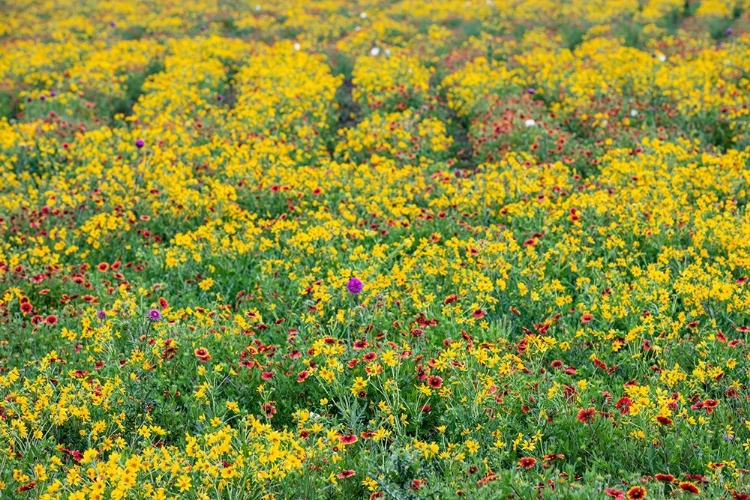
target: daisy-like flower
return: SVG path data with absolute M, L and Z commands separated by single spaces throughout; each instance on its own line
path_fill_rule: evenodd
M 674 477 L 673 475 L 669 474 L 657 473 L 654 477 L 659 481 L 669 483 L 673 482 L 675 478 Z
M 639 486 L 632 486 L 627 492 L 627 498 L 630 500 L 639 500 L 647 497 L 647 492 L 643 487 Z
M 695 484 L 691 482 L 684 481 L 679 483 L 679 488 L 684 491 L 689 493 L 696 494 L 700 494 L 700 488 Z
M 657 422 L 663 425 L 673 425 L 673 420 L 668 417 L 660 415 L 656 417 Z
M 204 363 L 210 360 L 211 358 L 209 351 L 205 348 L 201 347 L 194 351 L 195 356 L 197 357 L 200 362 Z
M 428 385 L 433 389 L 438 389 L 442 387 L 443 381 L 442 377 L 436 376 L 432 376 L 428 378 Z
M 340 479 L 345 479 L 351 477 L 355 475 L 355 471 L 353 470 L 343 470 L 336 476 Z
M 156 321 L 160 320 L 162 316 L 159 310 L 155 309 L 151 309 L 148 314 L 148 318 L 152 321 Z
M 536 462 L 536 459 L 532 457 L 524 457 L 520 459 L 518 463 L 519 467 L 525 468 L 526 469 L 530 469 L 535 466 Z
M 578 412 L 577 416 L 577 420 L 582 423 L 587 424 L 593 421 L 596 410 L 593 408 L 586 409 L 582 409 Z
M 625 492 L 622 491 L 615 488 L 608 488 L 604 490 L 605 495 L 616 500 L 625 500 Z
M 347 434 L 349 435 L 344 435 L 340 436 L 340 439 L 341 443 L 346 444 L 351 444 L 356 443 L 358 439 L 356 435 L 352 434 Z

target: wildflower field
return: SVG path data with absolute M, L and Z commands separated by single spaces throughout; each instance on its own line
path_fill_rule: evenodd
M 750 498 L 750 40 L 750 0 L 252 0 L 12 0 L 0 3 L 0 499 L 19 499 L 532 499 Z

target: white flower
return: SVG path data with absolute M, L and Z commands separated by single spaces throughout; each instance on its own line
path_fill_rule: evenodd
M 638 111 L 636 109 L 632 109 L 630 112 L 631 117 L 634 117 L 638 115 Z
M 536 125 L 536 124 L 535 120 L 531 119 L 527 119 L 524 123 L 526 127 L 531 127 Z
M 667 59 L 665 55 L 663 54 L 659 54 L 657 57 L 657 59 L 661 62 L 665 62 Z
M 390 49 L 385 49 L 385 54 L 388 56 L 392 55 L 391 54 Z
M 354 30 L 358 32 L 362 29 L 361 28 L 360 26 L 357 26 L 353 29 L 356 29 Z
M 370 55 L 374 57 L 379 55 L 380 52 L 380 48 L 378 47 L 373 47 L 370 51 Z
M 608 120 L 603 120 L 601 123 L 602 127 L 606 127 L 608 124 Z
M 256 5 L 255 8 L 256 11 L 260 11 L 261 10 L 261 6 L 260 5 Z
M 367 18 L 367 14 L 366 12 L 363 12 L 360 14 L 360 18 L 363 19 Z
M 294 49 L 295 51 L 299 51 L 301 47 L 299 43 L 295 43 L 294 45 Z

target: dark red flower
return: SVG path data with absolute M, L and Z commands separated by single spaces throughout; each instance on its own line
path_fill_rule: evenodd
M 337 473 L 337 477 L 341 479 L 345 479 L 351 477 L 356 474 L 354 470 L 342 470 L 338 475 Z
M 437 376 L 432 376 L 428 378 L 428 384 L 431 388 L 435 389 L 439 389 L 442 385 L 443 384 L 443 380 L 441 377 Z
M 684 491 L 694 494 L 699 494 L 700 492 L 700 488 L 696 485 L 693 483 L 684 481 L 679 483 L 679 488 Z
M 587 424 L 593 421 L 596 410 L 593 408 L 586 409 L 580 409 L 577 416 L 577 420 L 582 423 Z
M 536 459 L 532 457 L 524 457 L 519 460 L 518 465 L 523 468 L 528 469 L 533 468 L 536 463 Z
M 673 425 L 673 420 L 668 417 L 660 415 L 656 417 L 657 422 L 658 422 L 663 425 Z
M 210 360 L 212 358 L 211 357 L 207 349 L 206 349 L 202 347 L 195 350 L 194 353 L 200 362 L 204 363 Z
M 675 478 L 674 477 L 673 475 L 669 474 L 656 473 L 655 478 L 659 481 L 669 483 L 673 482 Z

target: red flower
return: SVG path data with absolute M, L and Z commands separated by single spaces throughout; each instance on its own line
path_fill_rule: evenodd
M 168 308 L 168 304 L 167 300 L 162 297 L 158 300 L 160 306 L 162 309 L 163 310 Z
M 483 318 L 486 314 L 486 312 L 480 309 L 476 309 L 472 314 L 472 317 L 479 319 Z
M 524 457 L 519 460 L 518 465 L 523 468 L 529 469 L 533 467 L 536 463 L 536 459 L 532 457 Z
M 22 486 L 17 489 L 17 493 L 22 493 L 30 490 L 34 488 L 36 484 L 37 483 L 33 481 L 23 486 Z
M 616 409 L 620 410 L 621 414 L 625 414 L 629 413 L 629 409 L 633 402 L 628 396 L 624 396 L 619 399 L 615 405 Z
M 110 267 L 108 263 L 104 262 L 103 262 L 99 264 L 98 263 L 97 269 L 101 272 L 106 272 L 109 268 Z
M 352 434 L 348 434 L 350 435 L 346 435 L 340 436 L 340 441 L 344 444 L 351 444 L 355 443 L 358 439 L 356 435 Z
M 673 425 L 673 420 L 665 416 L 656 416 L 656 419 L 660 424 L 665 425 Z
M 442 385 L 443 384 L 443 380 L 441 377 L 437 376 L 430 376 L 428 380 L 428 384 L 431 388 L 435 389 L 439 389 Z
M 454 294 L 452 294 L 450 295 L 444 299 L 444 304 L 447 305 L 452 303 L 458 300 L 458 296 Z
M 609 488 L 604 490 L 605 495 L 606 495 L 616 500 L 625 500 L 625 494 L 623 491 L 613 488 Z
M 367 341 L 363 339 L 354 342 L 353 347 L 354 349 L 359 350 L 367 348 L 369 345 Z
M 261 408 L 267 418 L 271 418 L 276 412 L 276 410 L 275 405 L 276 405 L 275 401 L 273 401 L 266 403 L 262 403 Z
M 674 476 L 670 474 L 666 474 L 658 473 L 655 476 L 656 479 L 663 482 L 670 483 L 674 481 Z
M 377 356 L 375 352 L 367 352 L 363 357 L 364 361 L 368 361 L 367 362 L 375 360 Z
M 596 411 L 593 407 L 588 409 L 580 409 L 577 416 L 577 420 L 585 424 L 592 422 Z
M 210 360 L 212 358 L 211 357 L 207 349 L 206 349 L 202 347 L 195 350 L 194 353 L 200 362 L 204 363 Z
M 341 479 L 345 479 L 351 477 L 356 474 L 354 470 L 342 470 L 338 475 L 337 473 L 337 477 Z
M 269 380 L 273 378 L 274 377 L 274 373 L 272 372 L 266 371 L 262 373 L 261 378 L 264 380 Z
M 26 314 L 28 314 L 32 312 L 33 311 L 33 307 L 31 303 L 27 301 L 28 302 L 22 302 L 20 306 L 21 311 Z
M 637 500 L 641 499 L 646 498 L 647 494 L 646 490 L 642 487 L 638 486 L 633 486 L 628 490 L 627 495 L 628 500 Z
M 696 484 L 689 482 L 680 482 L 679 484 L 679 488 L 684 491 L 695 494 L 699 494 L 700 490 Z
M 48 325 L 52 326 L 58 323 L 58 319 L 56 316 L 52 315 L 48 315 L 45 319 L 45 323 Z
M 702 408 L 706 409 L 708 414 L 711 414 L 714 410 L 719 404 L 719 401 L 714 399 L 708 399 L 704 401 L 703 400 Z
M 297 382 L 299 383 L 303 382 L 309 377 L 310 373 L 308 371 L 302 370 L 304 371 L 299 372 L 297 376 Z
M 589 313 L 585 313 L 581 318 L 581 323 L 588 323 L 594 319 L 592 314 Z

